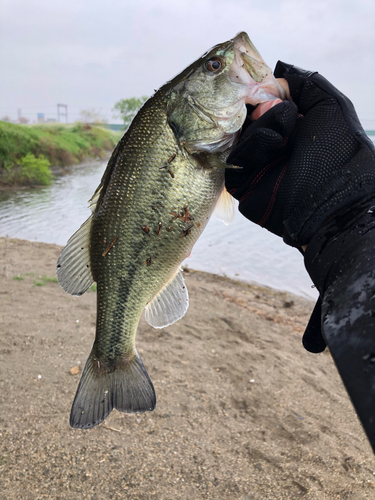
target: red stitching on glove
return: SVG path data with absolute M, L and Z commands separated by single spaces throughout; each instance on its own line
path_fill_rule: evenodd
M 276 183 L 272 194 L 271 199 L 263 217 L 262 218 L 257 224 L 263 227 L 264 227 L 264 225 L 267 221 L 272 211 L 276 196 L 279 187 L 282 179 L 284 175 L 287 165 L 285 165 Z
M 254 190 L 256 186 L 267 172 L 270 168 L 276 165 L 281 161 L 285 159 L 285 157 L 282 157 L 265 166 L 259 173 L 249 186 L 248 189 L 244 195 L 239 201 L 241 202 L 247 198 L 249 197 L 249 196 Z
M 248 187 L 248 189 L 246 193 L 239 201 L 241 202 L 249 196 L 253 191 L 256 186 L 269 169 L 274 166 L 282 160 L 280 159 L 279 159 L 274 162 L 265 166 L 258 174 Z M 253 188 L 253 189 L 250 188 L 254 187 Z
M 279 147 L 279 148 L 283 147 L 287 144 L 289 137 L 285 137 L 283 141 Z

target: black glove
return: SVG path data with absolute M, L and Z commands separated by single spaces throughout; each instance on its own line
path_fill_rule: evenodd
M 318 229 L 338 211 L 347 205 L 354 204 L 375 191 L 375 155 L 374 146 L 363 131 L 351 102 L 319 74 L 310 72 L 279 62 L 275 70 L 275 77 L 284 77 L 288 82 L 293 103 L 285 101 L 273 107 L 256 121 L 247 120 L 238 144 L 228 158 L 227 163 L 243 166 L 243 170 L 226 170 L 226 188 L 239 201 L 239 210 L 246 217 L 282 237 L 286 243 L 299 248 L 307 244 Z M 318 300 L 303 337 L 304 348 L 312 352 L 322 352 L 326 344 L 321 332 L 321 301 Z
M 239 142 L 228 158 L 227 162 L 244 168 L 226 170 L 226 187 L 230 194 L 240 201 L 239 210 L 243 215 L 259 225 L 267 227 L 267 223 L 275 203 L 275 196 L 285 173 L 287 163 L 290 157 L 292 142 L 289 138 L 290 134 L 294 135 L 294 130 L 298 113 L 297 107 L 293 102 L 285 101 L 272 108 L 257 120 L 253 122 L 249 117 L 255 107 L 248 105 L 248 117 L 245 122 Z M 275 232 L 281 236 L 281 232 Z
M 226 171 L 226 188 L 239 201 L 239 210 L 246 217 L 282 237 L 287 244 L 297 247 L 307 245 L 313 235 L 335 212 L 375 191 L 374 146 L 363 130 L 351 102 L 323 77 L 317 73 L 308 72 L 278 61 L 275 71 L 275 77 L 284 77 L 288 82 L 293 103 L 286 101 L 275 106 L 254 122 L 247 121 L 238 144 L 228 158 L 227 163 L 242 166 L 242 170 L 231 169 Z

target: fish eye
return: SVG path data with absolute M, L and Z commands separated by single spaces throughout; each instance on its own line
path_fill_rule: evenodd
M 218 58 L 213 58 L 206 62 L 206 69 L 211 72 L 215 72 L 221 69 L 222 67 L 222 63 L 220 59 Z

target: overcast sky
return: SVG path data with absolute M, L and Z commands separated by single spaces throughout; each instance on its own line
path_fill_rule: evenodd
M 94 109 L 110 122 L 114 122 L 111 110 L 118 99 L 149 94 L 177 74 L 213 45 L 231 38 L 240 31 L 246 31 L 268 64 L 273 67 L 278 59 L 312 70 L 317 70 L 326 77 L 352 100 L 366 129 L 375 129 L 375 0 L 369 0 L 176 0 L 63 0 L 0 0 L 0 118 L 7 115 L 15 119 L 20 107 L 24 116 L 35 121 L 37 112 L 44 112 L 47 118 L 56 118 L 56 103 L 67 103 L 71 120 L 78 119 L 81 110 Z

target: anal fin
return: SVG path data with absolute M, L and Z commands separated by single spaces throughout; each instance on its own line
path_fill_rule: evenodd
M 188 292 L 181 268 L 177 272 L 172 278 L 145 308 L 145 318 L 148 323 L 155 328 L 162 328 L 171 325 L 184 316 L 189 306 L 189 301 Z

